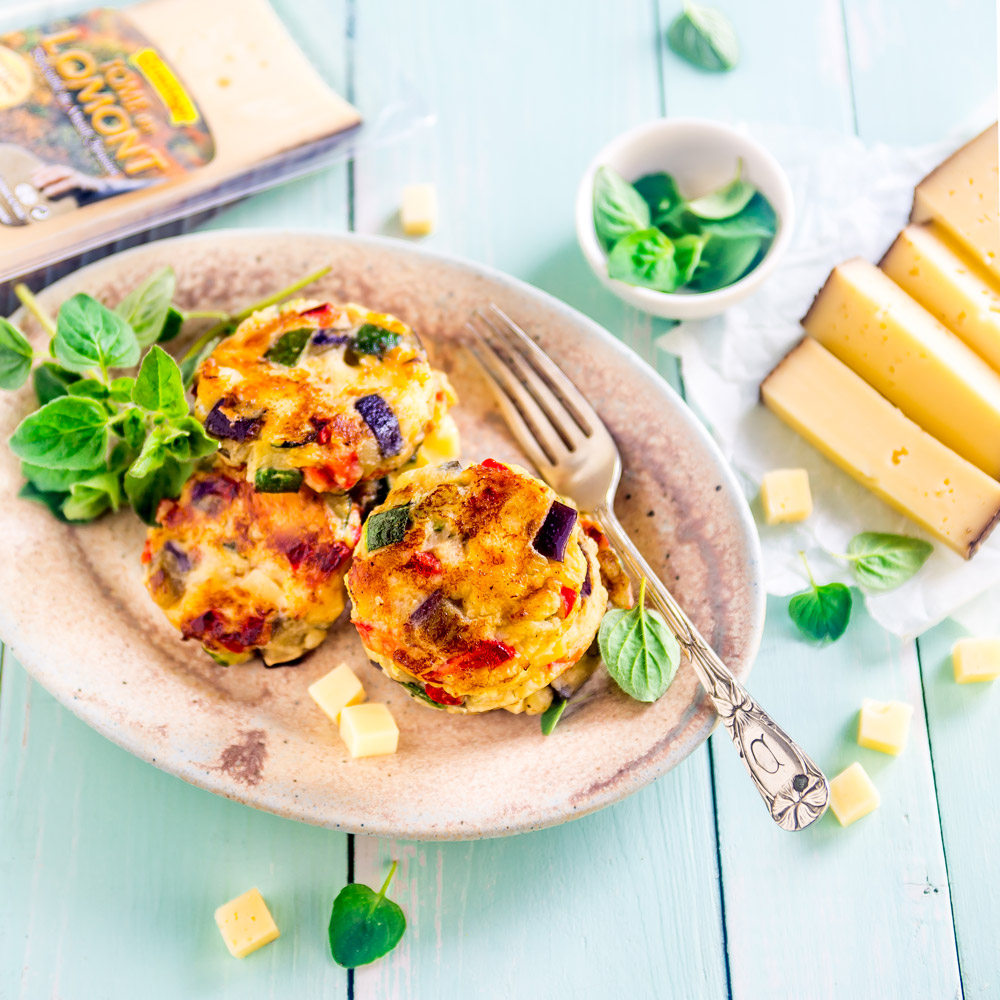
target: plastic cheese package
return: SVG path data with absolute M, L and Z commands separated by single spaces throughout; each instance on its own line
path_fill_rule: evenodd
M 348 80 L 342 25 L 295 24 L 296 33 L 323 68 L 322 74 L 266 0 L 145 0 L 117 9 L 80 10 L 78 4 L 38 2 L 0 13 L 0 282 L 27 275 L 96 248 L 197 214 L 393 140 L 430 119 L 419 99 L 405 86 L 373 96 L 370 108 L 358 109 L 338 94 L 328 79 Z

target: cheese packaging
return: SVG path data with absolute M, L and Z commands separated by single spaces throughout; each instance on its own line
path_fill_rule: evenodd
M 760 386 L 763 403 L 843 470 L 967 559 L 972 556 L 1000 518 L 1000 484 L 931 436 L 812 338 L 807 337 L 781 361 Z
M 121 10 L 99 9 L 0 35 L 0 281 L 25 273 L 160 223 L 205 210 L 330 161 L 332 151 L 361 120 L 358 111 L 334 92 L 312 66 L 266 0 L 149 0 Z
M 950 234 L 973 259 L 989 269 L 996 278 L 1000 279 L 1000 177 L 997 124 L 994 124 L 954 154 L 920 182 L 915 191 L 911 216 L 912 222 L 934 221 Z
M 1000 371 L 1000 285 L 993 285 L 988 271 L 969 259 L 936 223 L 910 225 L 901 232 L 879 265 L 891 279 L 985 360 L 996 370 Z
M 857 257 L 835 268 L 802 321 L 807 332 L 923 429 L 994 478 L 1000 479 L 1000 375 L 897 285 L 889 276 L 867 261 Z

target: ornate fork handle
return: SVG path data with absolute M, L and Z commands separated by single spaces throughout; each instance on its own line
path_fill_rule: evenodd
M 774 821 L 784 829 L 792 831 L 804 829 L 822 816 L 828 806 L 829 788 L 825 775 L 785 732 L 759 706 L 707 643 L 639 552 L 618 521 L 609 504 L 604 504 L 594 513 L 633 579 L 647 578 L 647 603 L 661 613 L 695 670 L 700 682 L 710 696 Z

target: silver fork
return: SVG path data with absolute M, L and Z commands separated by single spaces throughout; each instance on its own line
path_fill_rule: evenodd
M 823 816 L 829 802 L 829 786 L 825 775 L 786 733 L 771 720 L 714 652 L 654 572 L 619 523 L 612 506 L 622 470 L 618 448 L 601 419 L 569 379 L 542 350 L 495 305 L 476 312 L 466 327 L 471 335 L 468 346 L 491 381 L 501 409 L 516 439 L 544 478 L 557 492 L 571 497 L 601 525 L 634 580 L 647 579 L 647 602 L 664 617 L 714 704 L 774 821 L 785 830 L 802 830 Z

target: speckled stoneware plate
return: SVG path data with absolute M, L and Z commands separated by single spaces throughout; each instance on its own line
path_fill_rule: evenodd
M 716 718 L 690 667 L 683 665 L 667 695 L 650 707 L 629 700 L 604 675 L 593 696 L 566 714 L 552 737 L 541 736 L 538 719 L 499 712 L 469 717 L 439 713 L 414 702 L 368 664 L 347 615 L 319 650 L 296 667 L 266 670 L 259 661 L 224 669 L 177 635 L 143 589 L 140 557 L 145 529 L 128 510 L 86 526 L 63 526 L 40 506 L 18 499 L 18 463 L 0 443 L 0 599 L 0 635 L 35 678 L 88 724 L 137 756 L 202 787 L 273 813 L 349 831 L 423 840 L 489 837 L 550 826 L 616 802 L 671 769 L 708 736 Z M 112 304 L 153 269 L 169 264 L 176 269 L 181 307 L 234 309 L 260 298 L 327 263 L 333 268 L 308 294 L 358 302 L 399 316 L 421 334 L 435 363 L 447 369 L 461 400 L 456 412 L 467 460 L 495 457 L 525 463 L 493 404 L 489 388 L 456 341 L 471 310 L 493 300 L 536 338 L 591 400 L 620 444 L 625 472 L 616 505 L 622 521 L 708 639 L 741 678 L 747 676 L 760 639 L 764 613 L 757 537 L 746 503 L 722 457 L 686 406 L 648 366 L 586 317 L 525 284 L 478 266 L 426 253 L 399 241 L 240 229 L 156 242 L 103 260 L 66 277 L 39 296 L 50 311 L 79 290 Z M 402 732 L 395 757 L 350 759 L 334 727 L 307 696 L 308 685 L 343 660 L 362 678 L 371 699 L 388 702 Z M 34 400 L 29 389 L 0 396 L 0 438 L 6 439 Z M 38 337 L 38 328 L 20 316 L 27 333 Z

